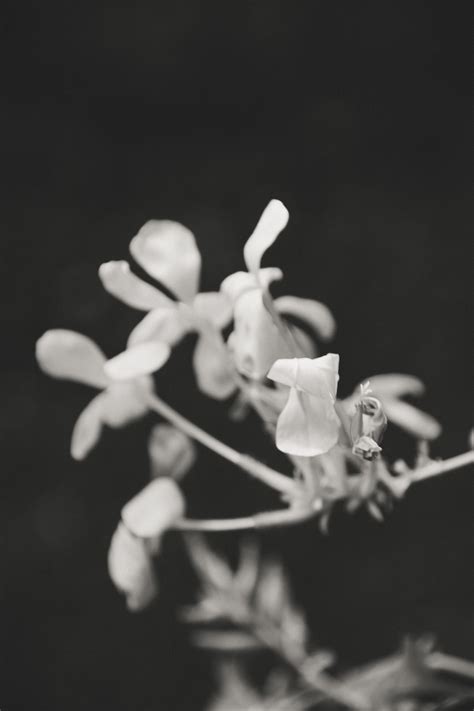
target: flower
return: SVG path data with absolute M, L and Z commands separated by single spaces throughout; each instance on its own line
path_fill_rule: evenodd
M 154 479 L 123 507 L 121 514 L 123 523 L 133 535 L 143 538 L 155 539 L 155 550 L 156 548 L 156 539 L 161 539 L 165 531 L 184 515 L 185 509 L 185 503 L 182 493 L 175 481 L 168 477 L 162 477 Z
M 337 389 L 339 358 L 338 354 L 330 354 L 314 359 L 304 358 L 282 359 L 276 361 L 268 374 L 268 378 L 290 388 L 288 400 L 277 421 L 276 442 L 278 449 L 289 454 L 309 457 L 327 452 L 338 440 L 340 423 L 334 407 Z
M 116 587 L 126 596 L 127 607 L 131 611 L 138 611 L 148 606 L 155 597 L 158 591 L 157 582 L 154 574 L 152 560 L 148 552 L 145 541 L 134 536 L 129 532 L 123 523 L 119 524 L 113 535 L 108 554 L 108 566 L 109 574 Z
M 354 454 L 360 456 L 366 460 L 371 461 L 377 457 L 382 450 L 382 449 L 372 437 L 366 435 L 362 435 L 354 442 L 352 450 Z
M 112 261 L 101 265 L 99 275 L 106 290 L 131 307 L 149 312 L 131 333 L 128 342 L 129 347 L 139 344 L 157 340 L 173 346 L 189 332 L 196 331 L 198 336 L 193 362 L 198 385 L 205 394 L 220 399 L 228 397 L 235 389 L 228 354 L 220 332 L 231 320 L 232 310 L 228 298 L 222 293 L 216 292 L 198 293 L 201 264 L 201 258 L 192 232 L 179 223 L 166 220 L 151 220 L 144 225 L 130 243 L 130 252 L 137 263 L 153 278 L 161 283 L 178 301 L 171 299 L 156 287 L 144 281 L 132 273 L 127 261 Z
M 317 301 L 289 296 L 282 297 L 272 300 L 268 290 L 271 282 L 282 278 L 283 274 L 279 268 L 261 268 L 261 258 L 287 224 L 289 215 L 285 206 L 278 200 L 271 200 L 263 212 L 255 229 L 244 246 L 244 259 L 248 272 L 239 271 L 226 278 L 221 285 L 221 291 L 231 299 L 234 309 L 234 328 L 228 342 L 238 370 L 247 377 L 262 379 L 276 359 L 299 354 L 314 356 L 316 352 L 312 342 L 302 330 L 287 323 L 281 316 L 292 316 L 305 323 L 323 340 L 331 339 L 335 330 L 335 322 L 328 308 Z
M 401 374 L 385 374 L 371 377 L 369 380 L 372 393 L 380 401 L 388 419 L 390 421 L 418 439 L 428 440 L 435 439 L 441 432 L 441 426 L 434 418 L 401 399 L 402 397 L 411 396 L 415 397 L 424 394 L 424 385 L 419 379 L 413 376 Z M 349 410 L 354 412 L 358 398 L 357 390 L 345 403 Z
M 181 479 L 194 464 L 197 454 L 194 442 L 182 431 L 167 423 L 161 423 L 153 427 L 148 440 L 148 449 L 152 478 L 159 477 L 171 477 L 176 480 Z
M 153 568 L 152 556 L 160 551 L 163 534 L 178 520 L 184 515 L 185 503 L 180 490 L 174 481 L 168 478 L 160 478 L 152 481 L 122 508 L 122 518 L 112 538 L 108 556 L 108 568 L 112 580 L 120 592 L 125 594 L 128 608 L 132 611 L 142 610 L 153 600 L 159 590 Z
M 147 395 L 152 392 L 153 384 L 149 374 L 162 366 L 169 356 L 169 347 L 159 342 L 140 344 L 108 361 L 103 353 L 93 341 L 82 334 L 67 330 L 58 329 L 47 331 L 38 341 L 36 347 L 36 357 L 42 370 L 53 377 L 71 380 L 89 385 L 102 391 L 86 407 L 78 418 L 73 431 L 71 446 L 71 453 L 74 459 L 82 460 L 97 443 L 104 424 L 114 428 L 119 428 L 143 416 L 148 410 Z

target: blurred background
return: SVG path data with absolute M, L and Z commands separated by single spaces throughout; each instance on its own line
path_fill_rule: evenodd
M 290 208 L 291 222 L 265 263 L 283 267 L 286 279 L 279 292 L 320 299 L 333 309 L 339 330 L 331 349 L 342 354 L 340 393 L 347 394 L 361 379 L 380 372 L 405 372 L 422 377 L 428 388 L 421 405 L 441 421 L 445 430 L 432 451 L 443 458 L 466 450 L 470 420 L 468 385 L 471 358 L 469 266 L 470 112 L 469 16 L 467 4 L 379 1 L 288 2 L 281 0 L 242 2 L 137 0 L 133 3 L 49 1 L 40 4 L 27 0 L 2 9 L 2 189 L 1 234 L 0 505 L 0 705 L 3 711 L 199 710 L 212 688 L 211 657 L 192 650 L 174 616 L 176 604 L 192 597 L 193 585 L 178 538 L 171 535 L 158 566 L 162 600 L 140 615 L 130 615 L 107 577 L 106 552 L 122 506 L 148 479 L 145 440 L 153 417 L 117 433 L 109 431 L 85 463 L 74 463 L 69 456 L 69 437 L 77 416 L 93 393 L 85 387 L 48 380 L 34 362 L 34 342 L 48 327 L 72 328 L 97 339 L 108 354 L 118 353 L 138 315 L 115 301 L 101 289 L 96 269 L 103 260 L 126 258 L 129 240 L 148 218 L 171 218 L 193 229 L 204 258 L 203 287 L 215 290 L 226 275 L 242 267 L 242 247 L 270 197 L 278 197 Z M 446 652 L 472 655 L 472 472 L 461 471 L 414 488 L 382 526 L 363 514 L 336 514 L 329 537 L 321 536 L 316 523 L 263 535 L 264 548 L 280 552 L 292 576 L 297 601 L 307 609 L 314 640 L 337 651 L 342 668 L 392 652 L 406 634 L 433 632 Z M 271 455 L 255 421 L 236 427 L 225 423 L 223 406 L 197 395 L 188 364 L 189 344 L 183 344 L 161 382 L 160 393 L 181 410 L 231 443 L 271 462 Z M 267 494 L 234 469 L 204 452 L 186 485 L 196 515 L 246 513 L 268 504 Z M 386 441 L 390 455 L 413 454 L 411 442 L 395 430 Z M 213 541 L 222 550 L 232 550 L 232 540 L 224 536 Z

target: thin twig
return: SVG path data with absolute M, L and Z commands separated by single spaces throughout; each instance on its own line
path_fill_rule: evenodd
M 275 511 L 259 513 L 251 516 L 225 519 L 197 519 L 183 518 L 174 525 L 175 530 L 188 531 L 215 532 L 235 531 L 261 529 L 280 526 L 293 525 L 309 520 L 319 513 L 316 509 L 309 509 L 290 508 Z
M 175 410 L 155 394 L 147 398 L 149 407 L 184 432 L 189 436 L 217 454 L 261 481 L 270 487 L 284 494 L 292 494 L 295 490 L 295 483 L 291 478 L 232 448 L 208 433 L 190 421 Z
M 452 470 L 461 468 L 470 464 L 474 464 L 474 451 L 469 451 L 445 460 L 435 461 L 418 469 L 413 470 L 410 474 L 410 477 L 413 482 L 418 482 L 437 475 L 445 473 Z

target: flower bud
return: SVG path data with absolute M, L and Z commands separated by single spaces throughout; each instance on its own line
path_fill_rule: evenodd
M 372 437 L 364 435 L 357 439 L 352 448 L 353 453 L 359 456 L 368 461 L 372 461 L 378 456 L 382 449 Z

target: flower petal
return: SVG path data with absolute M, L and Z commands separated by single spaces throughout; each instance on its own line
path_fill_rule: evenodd
M 137 309 L 147 311 L 160 307 L 170 306 L 174 303 L 171 299 L 154 287 L 141 279 L 131 272 L 129 264 L 125 261 L 111 261 L 101 265 L 99 269 L 99 276 L 105 289 L 112 295 L 131 307 Z
M 398 398 L 409 395 L 415 396 L 419 396 L 423 394 L 425 390 L 424 385 L 421 380 L 414 376 L 396 373 L 377 375 L 369 378 L 370 388 L 374 394 L 382 399 L 389 398 Z
M 315 397 L 291 387 L 288 400 L 277 422 L 276 439 L 276 445 L 279 450 L 289 454 L 303 456 L 313 456 L 325 453 L 336 444 L 339 434 L 339 420 L 335 412 L 333 403 L 329 398 Z
M 148 413 L 147 394 L 153 392 L 153 382 L 151 376 L 143 376 L 130 381 L 117 381 L 110 384 L 108 388 L 104 391 L 102 405 L 103 408 L 102 417 L 104 423 L 113 428 L 120 428 L 136 420 Z
M 131 332 L 127 343 L 128 347 L 142 343 L 152 341 L 159 341 L 173 347 L 191 328 L 191 323 L 190 319 L 186 317 L 186 312 L 175 304 L 170 308 L 159 308 L 148 313 Z
M 213 324 L 216 328 L 220 330 L 226 327 L 230 322 L 232 318 L 232 303 L 229 297 L 222 292 L 206 292 L 197 294 L 193 303 L 193 310 L 201 317 Z
M 85 408 L 80 415 L 74 426 L 71 443 L 71 455 L 75 460 L 83 460 L 97 443 L 101 435 L 103 424 L 103 393 L 99 393 Z
M 121 516 L 127 528 L 134 535 L 145 538 L 160 536 L 178 520 L 184 515 L 185 509 L 184 498 L 179 488 L 173 479 L 166 477 L 161 477 L 153 480 L 122 508 Z
M 339 355 L 330 353 L 315 359 L 303 358 L 280 359 L 274 363 L 267 377 L 279 383 L 292 387 L 296 387 L 315 396 L 326 397 L 329 393 L 333 400 L 336 396 L 338 379 Z
M 170 347 L 166 344 L 158 341 L 140 343 L 129 348 L 108 361 L 104 367 L 105 371 L 109 378 L 116 380 L 129 380 L 141 375 L 151 374 L 163 366 L 168 359 L 170 354 Z
M 313 359 L 318 356 L 318 350 L 313 338 L 305 331 L 292 324 L 289 325 L 289 329 L 301 353 L 306 357 Z
M 228 342 L 238 371 L 248 377 L 259 379 L 264 377 L 274 362 L 279 358 L 291 355 L 288 345 L 278 330 L 263 303 L 262 294 L 259 290 L 253 290 L 243 294 L 238 300 L 235 306 L 234 317 L 234 330 Z
M 49 330 L 36 342 L 36 357 L 39 365 L 44 372 L 53 377 L 72 380 L 90 385 L 100 389 L 106 386 L 108 381 L 104 371 L 106 359 L 102 352 L 91 339 L 79 333 L 73 331 L 61 329 Z
M 123 523 L 119 523 L 111 541 L 108 556 L 108 566 L 110 577 L 118 589 L 126 595 L 128 608 L 133 611 L 138 611 L 149 605 L 157 593 L 157 585 L 151 561 L 146 549 L 144 541 L 134 537 L 126 528 Z
M 389 399 L 383 400 L 383 406 L 388 419 L 392 422 L 412 435 L 420 439 L 430 440 L 438 437 L 441 433 L 441 426 L 434 418 L 411 405 L 400 400 L 387 398 Z
M 130 252 L 138 264 L 151 276 L 158 280 L 181 300 L 187 302 L 191 301 L 197 293 L 200 275 L 201 259 L 194 237 L 191 231 L 179 223 L 167 220 L 151 220 L 144 225 L 132 240 L 130 246 Z
M 153 428 L 148 439 L 148 452 L 150 460 L 152 478 L 163 477 L 171 477 L 177 480 L 181 479 L 193 465 L 197 456 L 196 448 L 194 442 L 185 434 L 172 425 L 165 423 L 160 423 Z
M 289 296 L 283 296 L 274 300 L 274 304 L 278 312 L 292 316 L 302 321 L 306 324 L 323 340 L 330 340 L 334 336 L 336 329 L 336 324 L 331 312 L 325 305 L 315 300 Z
M 235 391 L 236 387 L 232 372 L 231 359 L 224 343 L 217 334 L 201 332 L 197 341 L 193 356 L 193 364 L 197 382 L 199 388 L 204 394 L 217 399 L 226 399 Z
M 263 212 L 252 234 L 247 241 L 244 247 L 244 259 L 248 270 L 256 276 L 260 267 L 261 259 L 266 250 L 272 245 L 280 233 L 285 227 L 289 219 L 289 215 L 288 211 L 281 201 L 273 199 L 269 203 Z
M 278 280 L 283 277 L 283 272 L 278 268 L 269 267 L 269 268 L 260 269 L 258 273 L 258 280 L 255 275 L 248 272 L 240 271 L 234 273 L 228 276 L 221 284 L 220 290 L 231 299 L 234 304 L 245 292 L 255 289 L 267 288 L 272 281 Z

